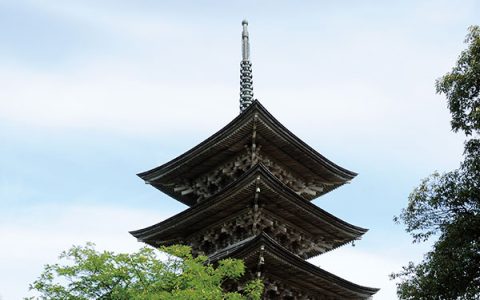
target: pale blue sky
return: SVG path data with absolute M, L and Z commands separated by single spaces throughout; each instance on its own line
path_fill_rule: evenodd
M 406 204 L 408 194 L 420 179 L 436 170 L 445 171 L 455 168 L 460 160 L 463 138 L 450 132 L 448 111 L 443 97 L 435 94 L 434 81 L 452 67 L 461 49 L 468 26 L 479 21 L 480 7 L 475 1 L 305 1 L 301 3 L 285 1 L 129 1 L 0 1 L 0 235 L 3 241 L 0 254 L 0 296 L 2 300 L 19 299 L 28 294 L 27 287 L 36 277 L 45 263 L 53 262 L 60 251 L 72 245 L 92 241 L 106 249 L 129 251 L 141 246 L 127 232 L 159 221 L 186 208 L 142 182 L 135 174 L 166 162 L 208 137 L 238 114 L 238 104 L 241 19 L 248 18 L 250 26 L 255 95 L 272 114 L 297 135 L 331 160 L 360 174 L 351 183 L 315 201 L 317 205 L 353 224 L 371 229 L 361 241 L 316 258 L 312 262 L 357 283 L 382 288 L 374 299 L 395 299 L 394 283 L 385 276 L 410 260 L 419 260 L 426 246 L 413 245 L 401 226 L 393 224 L 392 219 Z

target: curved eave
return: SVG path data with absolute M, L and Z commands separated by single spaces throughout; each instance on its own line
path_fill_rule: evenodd
M 229 209 L 238 209 L 233 206 L 240 205 L 235 196 L 243 192 L 251 193 L 248 199 L 253 199 L 253 195 L 255 188 L 255 180 L 259 175 L 261 179 L 260 181 L 265 191 L 268 187 L 270 199 L 284 199 L 310 216 L 312 220 L 316 218 L 324 223 L 331 225 L 331 228 L 351 237 L 350 241 L 359 237 L 369 230 L 348 223 L 313 204 L 303 199 L 269 172 L 263 165 L 258 164 L 212 197 L 193 206 L 163 221 L 148 227 L 129 232 L 140 241 L 149 243 L 153 238 L 160 238 L 170 236 L 178 235 L 182 232 L 186 232 L 188 228 L 200 220 L 204 222 L 202 226 L 207 226 L 220 220 L 221 216 L 218 211 L 222 207 Z M 341 246 L 346 243 L 338 243 L 335 247 Z M 210 218 L 205 218 L 205 216 L 213 216 Z
M 172 227 L 181 230 L 180 226 L 188 227 L 189 224 L 184 222 L 198 218 L 206 219 L 200 216 L 205 214 L 206 212 L 215 208 L 232 195 L 238 193 L 239 190 L 250 184 L 252 186 L 254 179 L 250 178 L 250 182 L 248 182 L 249 174 L 253 173 L 253 169 L 250 170 L 235 181 L 229 184 L 222 190 L 213 196 L 201 202 L 196 204 L 177 214 L 163 221 L 139 230 L 130 231 L 130 233 L 140 241 L 144 242 L 151 237 L 161 234 Z M 212 219 L 208 219 L 212 224 L 216 221 Z
M 313 174 L 317 174 L 322 177 L 318 168 L 320 167 L 330 173 L 330 175 L 336 178 L 329 188 L 319 195 L 326 193 L 354 178 L 357 174 L 337 165 L 323 156 L 305 143 L 291 132 L 276 119 L 256 100 L 247 108 L 247 109 L 220 130 L 199 144 L 183 154 L 172 160 L 156 168 L 137 174 L 143 180 L 176 199 L 188 205 L 193 205 L 193 203 L 162 185 L 162 177 L 177 178 L 185 177 L 186 169 L 191 174 L 193 167 L 217 156 L 217 154 L 226 155 L 225 151 L 229 152 L 229 146 L 237 142 L 248 133 L 255 114 L 265 123 L 267 128 L 286 142 L 288 146 L 302 153 L 303 158 L 313 162 L 304 164 L 300 161 L 297 162 Z
M 329 213 L 321 208 L 310 202 L 306 201 L 300 196 L 287 186 L 275 177 L 266 167 L 259 163 L 258 168 L 259 172 L 264 176 L 263 178 L 267 180 L 272 187 L 272 193 L 282 193 L 285 198 L 291 199 L 295 201 L 295 203 L 302 207 L 306 210 L 311 212 L 315 214 L 321 218 L 329 221 L 329 223 L 334 224 L 340 229 L 344 231 L 349 232 L 355 235 L 360 236 L 367 232 L 368 229 L 353 225 Z
M 227 136 L 231 134 L 235 129 L 236 125 L 246 121 L 248 122 L 249 117 L 253 109 L 250 107 L 240 114 L 231 121 L 221 129 L 205 140 L 196 146 L 168 162 L 150 170 L 143 172 L 137 174 L 140 178 L 148 182 L 155 179 L 169 172 L 177 166 L 183 164 L 187 163 L 193 158 L 197 156 L 203 152 L 207 149 L 211 148 L 213 144 L 215 144 L 219 142 Z
M 331 161 L 321 154 L 304 142 L 289 130 L 282 124 L 257 100 L 251 105 L 256 105 L 257 109 L 266 116 L 280 133 L 293 144 L 302 149 L 314 160 L 328 169 L 339 177 L 345 181 L 351 180 L 358 175 L 357 173 L 349 170 L 338 165 Z
M 357 296 L 361 296 L 361 299 L 367 299 L 380 290 L 377 288 L 367 287 L 353 283 L 318 267 L 300 258 L 289 251 L 265 233 L 263 233 L 252 239 L 247 239 L 244 241 L 222 251 L 210 256 L 210 261 L 216 261 L 228 257 L 242 258 L 251 257 L 253 253 L 259 253 L 261 246 L 264 246 L 264 253 L 269 253 L 278 257 L 281 262 L 287 265 L 295 267 L 300 270 L 307 276 L 304 277 L 317 281 L 320 279 L 326 281 L 335 286 L 345 290 Z M 287 280 L 291 280 L 293 276 L 289 276 L 289 274 L 283 274 Z M 283 272 L 288 268 L 282 268 L 281 272 Z

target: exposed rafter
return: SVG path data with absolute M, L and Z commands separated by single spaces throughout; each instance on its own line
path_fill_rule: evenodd
M 146 182 L 177 200 L 190 206 L 214 194 L 245 171 L 254 166 L 256 162 L 262 162 L 275 175 L 307 200 L 312 200 L 348 182 L 354 178 L 357 174 L 338 165 L 329 160 L 309 146 L 286 128 L 267 111 L 256 99 L 247 109 L 219 131 L 195 147 L 176 158 L 160 166 L 137 175 Z

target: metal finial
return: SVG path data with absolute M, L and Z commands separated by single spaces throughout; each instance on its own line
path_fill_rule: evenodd
M 242 59 L 245 60 L 249 60 L 250 49 L 249 48 L 249 39 L 248 26 L 248 22 L 245 20 L 243 20 L 242 23 L 243 28 L 242 35 Z
M 249 35 L 248 30 L 248 23 L 245 19 L 242 22 L 243 29 L 242 34 L 242 57 L 240 74 L 240 86 L 240 110 L 241 112 L 247 108 L 251 104 L 253 100 L 253 92 L 252 69 L 252 65 L 250 61 Z

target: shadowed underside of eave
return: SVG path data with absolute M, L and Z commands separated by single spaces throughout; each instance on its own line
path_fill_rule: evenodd
M 263 233 L 257 237 L 248 239 L 210 257 L 210 261 L 214 262 L 227 257 L 239 258 L 244 260 L 246 264 L 249 268 L 263 271 L 263 275 L 267 277 L 271 275 L 281 278 L 284 283 L 294 285 L 301 289 L 306 290 L 311 294 L 318 297 L 331 297 L 329 299 L 368 299 L 380 289 L 358 285 L 326 271 L 310 263 L 303 260 L 290 252 L 277 242 L 267 235 Z M 264 257 L 264 267 L 257 269 L 260 254 Z
M 137 174 L 146 182 L 179 201 L 190 206 L 196 203 L 195 199 L 192 194 L 185 194 L 174 191 L 174 187 L 182 181 L 188 182 L 202 176 L 244 150 L 252 141 L 253 127 L 256 131 L 256 143 L 263 148 L 259 150 L 261 154 L 280 162 L 289 170 L 301 177 L 307 182 L 315 180 L 325 184 L 323 190 L 314 195 L 306 196 L 307 200 L 311 200 L 332 190 L 354 178 L 357 174 L 341 167 L 327 159 L 298 138 L 273 117 L 259 102 L 255 101 L 247 109 L 219 131 L 211 136 L 195 147 L 174 159 L 154 169 Z
M 367 229 L 352 225 L 330 214 L 312 203 L 305 201 L 276 178 L 263 165 L 257 165 L 218 194 L 209 199 L 194 206 L 166 220 L 151 226 L 131 232 L 138 240 L 156 246 L 188 240 L 189 235 L 208 228 L 236 216 L 240 212 L 251 207 L 257 188 L 260 190 L 258 199 L 263 212 L 279 217 L 315 237 L 322 237 L 335 248 L 358 238 L 365 233 Z M 309 257 L 331 250 L 331 249 L 320 252 L 311 252 Z

